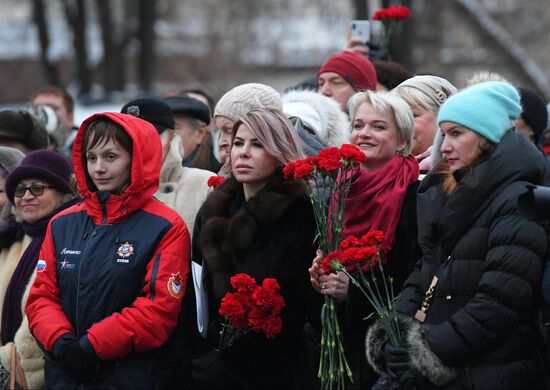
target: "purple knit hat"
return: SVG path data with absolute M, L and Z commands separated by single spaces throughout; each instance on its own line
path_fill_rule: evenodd
M 71 164 L 65 157 L 58 153 L 48 150 L 38 150 L 30 153 L 22 160 L 20 165 L 12 171 L 6 179 L 5 186 L 7 196 L 11 203 L 14 204 L 14 194 L 16 186 L 21 180 L 33 178 L 43 180 L 53 186 L 62 193 L 74 193 L 70 185 L 70 181 L 73 171 Z

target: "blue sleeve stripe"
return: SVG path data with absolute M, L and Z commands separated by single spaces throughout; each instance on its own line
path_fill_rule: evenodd
M 160 260 L 160 253 L 156 255 L 155 261 L 153 267 L 150 283 L 150 300 L 154 300 L 156 292 L 155 290 L 155 286 Z

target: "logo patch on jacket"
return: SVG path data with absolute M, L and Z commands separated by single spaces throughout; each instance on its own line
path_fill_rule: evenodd
M 134 254 L 134 248 L 132 244 L 127 241 L 123 244 L 118 247 L 117 251 L 117 255 L 120 257 L 115 261 L 118 263 L 127 264 L 131 263 L 130 262 L 129 258 Z
M 126 242 L 120 246 L 117 251 L 118 256 L 125 258 L 129 257 L 133 254 L 134 250 L 133 245 L 128 242 Z
M 178 299 L 182 297 L 184 293 L 183 288 L 183 280 L 179 272 L 176 274 L 172 274 L 168 281 L 167 286 L 169 292 L 173 297 L 178 298 Z
M 73 271 L 76 269 L 77 263 L 75 262 L 71 262 L 66 256 L 60 264 L 60 271 Z
M 47 265 L 45 260 L 38 260 L 36 268 L 37 270 L 37 272 L 43 272 L 45 270 Z

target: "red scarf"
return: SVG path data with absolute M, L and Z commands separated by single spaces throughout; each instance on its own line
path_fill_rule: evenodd
M 369 173 L 361 169 L 352 180 L 346 203 L 344 215 L 345 219 L 345 225 L 342 233 L 343 237 L 350 235 L 359 237 L 371 230 L 382 230 L 386 236 L 386 240 L 380 249 L 382 253 L 387 254 L 393 246 L 396 240 L 395 233 L 399 220 L 408 186 L 418 180 L 419 174 L 419 165 L 414 157 L 395 156 L 388 164 L 381 168 Z

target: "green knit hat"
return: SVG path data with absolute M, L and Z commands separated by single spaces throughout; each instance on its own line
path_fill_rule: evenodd
M 522 110 L 519 93 L 513 86 L 506 82 L 492 81 L 487 81 L 469 87 L 448 98 L 440 109 L 437 120 L 438 126 L 443 122 L 451 122 L 459 124 L 477 133 L 495 143 L 499 143 L 505 133 L 513 127 L 511 121 L 519 116 Z

